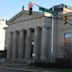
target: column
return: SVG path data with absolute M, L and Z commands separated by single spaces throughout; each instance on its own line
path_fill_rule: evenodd
M 15 41 L 16 35 L 15 31 L 14 33 L 13 38 L 13 43 L 12 54 L 12 58 L 14 61 L 15 57 L 15 51 L 16 53 L 15 49 L 16 51 L 15 47 L 16 39 Z
M 36 27 L 38 28 L 35 28 L 34 39 L 34 46 L 33 53 L 35 53 L 35 59 L 39 59 L 40 58 L 41 48 L 41 39 L 42 29 L 40 27 Z
M 13 37 L 13 43 L 12 54 L 12 58 L 13 60 L 18 58 L 18 51 L 19 39 L 18 41 L 19 37 L 19 32 L 15 31 Z
M 26 48 L 25 59 L 30 59 L 31 55 L 31 30 L 29 29 L 27 30 L 26 41 Z
M 26 30 L 22 30 L 21 32 L 20 30 L 20 35 L 19 48 L 19 59 L 23 59 L 25 56 L 25 43 L 26 39 L 25 41 L 26 37 Z
M 8 45 L 7 54 L 7 58 L 10 59 L 12 58 L 12 44 L 13 36 L 13 32 L 11 32 L 9 33 L 9 37 L 8 41 L 9 39 Z
M 48 50 L 48 29 L 45 27 L 43 27 L 42 30 L 42 36 L 41 49 L 41 59 L 46 60 L 47 58 L 48 52 L 47 54 Z

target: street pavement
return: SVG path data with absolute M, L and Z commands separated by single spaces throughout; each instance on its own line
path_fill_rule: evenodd
M 23 64 L 15 63 L 2 63 L 4 64 L 0 64 L 0 72 L 55 72 L 57 71 L 53 71 L 46 69 L 48 70 L 45 70 L 42 68 L 37 67 L 37 69 L 35 66 L 34 70 L 32 66 L 27 66 Z
M 3 67 L 1 68 L 0 66 L 0 72 L 57 72 L 55 71 L 46 71 L 38 70 L 26 69 L 21 69 L 11 68 Z
M 10 69 L 4 68 L 0 68 L 0 72 L 24 72 L 24 70 L 20 70 Z

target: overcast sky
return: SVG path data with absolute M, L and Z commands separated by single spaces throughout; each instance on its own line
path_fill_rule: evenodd
M 1 0 L 0 3 L 0 19 L 7 19 L 8 20 L 9 19 L 16 14 L 21 11 L 23 4 L 27 10 L 28 9 L 28 5 L 30 1 L 31 1 L 46 8 L 49 8 L 55 5 L 62 4 L 64 4 L 72 6 L 72 0 Z M 33 9 L 34 11 L 38 10 L 38 7 L 34 6 Z

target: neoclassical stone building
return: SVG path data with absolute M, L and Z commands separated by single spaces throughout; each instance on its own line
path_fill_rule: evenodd
M 32 15 L 30 15 L 29 16 L 28 11 L 25 11 L 23 10 L 16 15 L 7 22 L 8 26 L 9 27 L 4 28 L 6 29 L 6 42 L 5 42 L 7 50 L 7 58 L 13 60 L 31 60 L 33 58 L 32 55 L 36 55 L 34 57 L 34 59 L 47 60 L 49 62 L 53 61 L 54 63 L 55 61 L 58 57 L 59 57 L 63 58 L 64 56 L 64 49 L 62 49 L 63 43 L 64 43 L 65 33 L 70 32 L 72 32 L 72 27 L 67 24 L 65 26 L 64 23 L 63 16 L 66 15 L 72 19 L 71 16 L 72 13 L 70 12 L 71 13 L 67 13 L 63 14 L 63 6 L 59 5 L 60 6 L 56 6 L 55 10 L 57 11 L 59 15 L 62 15 L 60 16 L 53 16 L 53 17 L 51 16 L 47 17 L 43 14 L 45 13 L 38 12 L 34 12 L 34 10 Z M 53 42 L 52 41 L 52 30 L 53 32 Z M 52 29 L 52 23 L 53 25 L 53 31 Z M 66 38 L 68 36 L 67 34 Z M 53 44 L 53 45 L 52 47 L 52 42 Z

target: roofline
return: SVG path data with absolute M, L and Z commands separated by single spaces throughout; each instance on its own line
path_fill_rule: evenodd
M 23 14 L 28 14 L 28 11 L 26 10 L 22 11 L 24 10 L 21 11 L 17 14 L 8 20 L 8 22 L 10 22 L 14 20 L 18 17 Z M 39 13 L 43 15 L 44 13 L 36 11 L 33 11 L 33 13 Z

